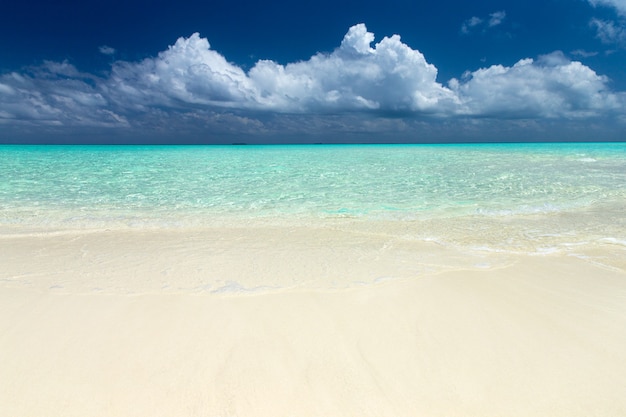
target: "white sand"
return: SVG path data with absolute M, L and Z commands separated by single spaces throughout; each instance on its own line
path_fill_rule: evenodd
M 626 272 L 570 256 L 472 255 L 426 242 L 412 242 L 322 230 L 255 230 L 214 230 L 198 232 L 108 232 L 0 237 L 0 416 L 325 416 L 626 416 Z

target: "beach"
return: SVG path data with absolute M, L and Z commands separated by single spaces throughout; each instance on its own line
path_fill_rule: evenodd
M 612 416 L 626 414 L 626 382 L 626 275 L 622 269 L 558 254 L 459 259 L 456 267 L 436 268 L 454 257 L 434 243 L 409 242 L 330 230 L 223 230 L 185 231 L 108 231 L 71 233 L 8 235 L 3 238 L 0 315 L 0 374 L 0 402 L 3 415 L 98 416 L 194 416 L 422 416 Z M 407 251 L 413 251 L 417 269 L 411 270 Z M 222 278 L 207 283 L 207 276 Z
M 0 185 L 0 413 L 7 416 L 447 416 L 626 416 L 626 146 L 593 144 L 564 146 L 310 147 L 151 148 L 147 147 L 0 147 L 0 175 L 9 179 Z

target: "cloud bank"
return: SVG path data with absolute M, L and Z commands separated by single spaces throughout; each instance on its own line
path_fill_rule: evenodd
M 382 38 L 378 43 L 363 23 L 349 29 L 338 47 L 330 53 L 318 53 L 307 60 L 283 65 L 270 60 L 260 60 L 248 71 L 230 62 L 197 33 L 179 40 L 155 57 L 136 62 L 115 61 L 105 77 L 82 73 L 69 63 L 46 62 L 38 67 L 0 75 L 0 125 L 18 125 L 127 127 L 139 124 L 155 126 L 158 120 L 170 118 L 187 123 L 202 121 L 206 127 L 225 121 L 259 131 L 266 126 L 260 121 L 274 115 L 314 115 L 320 117 L 363 113 L 382 118 L 415 118 L 436 120 L 465 118 L 528 119 L 582 119 L 624 113 L 625 94 L 610 91 L 608 79 L 579 62 L 570 60 L 560 51 L 535 59 L 525 58 L 510 66 L 496 65 L 467 72 L 461 77 L 442 84 L 437 79 L 437 68 L 426 60 L 422 53 L 404 43 L 398 35 Z M 505 16 L 503 12 L 492 14 L 485 24 L 498 25 Z

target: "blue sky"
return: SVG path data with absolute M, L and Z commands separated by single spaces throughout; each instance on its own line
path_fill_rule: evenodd
M 371 1 L 260 2 L 256 1 L 137 1 L 81 2 L 72 0 L 55 2 L 26 0 L 7 2 L 0 17 L 0 142 L 166 143 L 411 142 L 626 140 L 626 0 L 550 0 L 519 2 L 495 1 L 474 2 L 445 0 L 421 2 L 399 0 Z

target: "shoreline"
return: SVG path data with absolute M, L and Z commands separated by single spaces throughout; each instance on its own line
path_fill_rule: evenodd
M 626 242 L 619 239 L 619 221 L 611 228 L 601 225 L 602 234 L 587 230 L 588 236 L 574 236 L 569 229 L 575 225 L 584 225 L 584 217 L 542 216 L 527 218 L 478 220 L 474 218 L 413 222 L 336 220 L 301 226 L 289 223 L 279 226 L 262 222 L 198 228 L 50 229 L 5 228 L 0 231 L 0 284 L 47 291 L 134 293 L 189 292 L 193 293 L 248 292 L 274 292 L 289 289 L 342 289 L 374 284 L 378 282 L 411 279 L 452 271 L 492 270 L 509 266 L 527 258 L 550 259 L 571 257 L 605 269 L 624 273 L 626 269 Z

